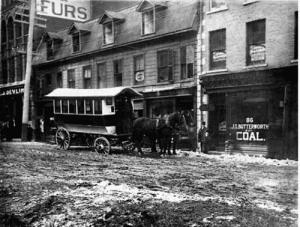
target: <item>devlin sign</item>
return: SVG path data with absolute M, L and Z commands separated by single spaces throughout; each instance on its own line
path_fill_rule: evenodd
M 85 21 L 90 19 L 90 13 L 91 9 L 90 4 L 90 0 L 36 0 L 37 6 L 37 14 L 40 15 L 45 16 L 54 17 L 76 21 Z

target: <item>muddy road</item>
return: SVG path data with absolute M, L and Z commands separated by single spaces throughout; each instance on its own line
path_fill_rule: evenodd
M 162 158 L 158 155 L 146 151 L 144 157 L 139 157 L 133 152 L 125 152 L 116 149 L 109 155 L 98 154 L 83 147 L 72 147 L 67 151 L 60 151 L 55 145 L 39 143 L 1 143 L 0 148 L 1 169 L 0 178 L 0 226 L 134 226 L 189 226 L 193 227 L 200 226 L 279 226 L 298 226 L 298 162 L 289 160 L 273 160 L 260 157 L 251 157 L 239 155 L 210 155 L 200 154 L 188 151 L 178 151 L 178 155 Z

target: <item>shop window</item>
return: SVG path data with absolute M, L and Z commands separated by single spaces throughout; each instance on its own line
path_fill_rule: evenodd
M 76 112 L 76 100 L 69 100 L 69 113 L 71 114 L 75 114 Z
M 123 60 L 115 60 L 113 64 L 114 68 L 114 86 L 122 86 L 122 82 L 123 70 Z
M 57 80 L 57 88 L 62 88 L 63 87 L 63 83 L 62 72 L 58 72 L 57 75 L 56 82 Z
M 226 68 L 226 29 L 222 29 L 220 30 L 212 31 L 211 30 L 209 39 L 210 45 L 210 68 L 211 70 L 224 69 Z
M 72 36 L 73 53 L 74 52 L 75 54 L 75 52 L 79 52 L 80 50 L 80 34 L 78 31 L 76 34 L 75 32 Z
M 83 77 L 84 85 L 83 85 L 85 89 L 90 89 L 91 87 L 91 66 L 86 66 L 84 67 L 83 68 Z
M 113 26 L 113 22 L 111 21 L 109 22 L 108 22 L 104 24 L 103 25 L 103 43 L 104 45 L 111 44 L 114 42 L 114 37 Z
M 95 114 L 102 114 L 102 100 L 94 100 L 94 102 Z
M 78 114 L 84 114 L 84 100 L 77 100 L 77 108 Z
M 173 66 L 174 62 L 173 57 L 173 51 L 169 50 L 165 50 L 163 51 L 159 51 L 157 54 L 158 75 L 158 82 L 171 81 L 173 80 Z
M 219 10 L 225 8 L 226 8 L 226 1 L 224 0 L 210 0 L 210 11 L 214 11 Z
M 86 107 L 86 114 L 93 114 L 93 100 L 87 100 L 85 101 Z
M 154 118 L 161 117 L 167 114 L 173 113 L 175 110 L 175 99 L 158 99 L 156 100 L 152 100 L 148 102 L 148 108 L 147 108 L 149 112 L 147 115 L 149 115 L 149 117 Z
M 106 63 L 101 63 L 97 64 L 97 88 L 105 88 L 106 86 Z
M 68 71 L 68 88 L 75 88 L 75 69 L 71 69 L 69 70 Z
M 298 59 L 298 11 L 296 11 L 295 14 L 295 34 L 294 43 L 295 41 L 294 48 L 294 59 Z
M 134 57 L 134 77 L 135 85 L 142 84 L 144 84 L 145 75 L 144 68 L 144 55 L 139 55 Z
M 51 40 L 48 40 L 46 44 L 47 46 L 47 60 L 52 60 L 54 57 L 54 53 L 53 46 L 54 48 L 53 41 L 54 40 L 49 39 Z
M 265 35 L 266 27 L 266 21 L 267 20 L 264 19 L 260 20 L 254 21 L 247 23 L 247 47 L 246 54 L 247 52 L 246 60 L 247 65 L 260 64 L 265 63 L 266 57 L 266 48 L 265 41 L 266 33 Z
M 180 55 L 181 73 L 181 79 L 193 78 L 194 74 L 194 47 L 191 45 L 188 46 L 180 48 Z
M 143 35 L 150 34 L 155 32 L 155 19 L 154 17 L 155 13 L 154 9 L 152 9 L 147 11 L 146 11 L 142 13 L 142 33 Z

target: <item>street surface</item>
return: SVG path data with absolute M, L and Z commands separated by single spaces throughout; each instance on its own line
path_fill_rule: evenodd
M 56 145 L 30 142 L 26 143 L 5 142 L 0 145 L 1 180 L 0 189 L 0 226 L 125 226 L 179 226 L 223 226 L 233 227 L 238 226 L 268 226 L 273 227 L 298 226 L 298 162 L 289 160 L 274 160 L 257 157 L 244 156 L 240 154 L 226 155 L 201 154 L 188 151 L 178 151 L 178 155 L 163 158 L 155 153 L 151 153 L 146 148 L 144 157 L 139 157 L 136 153 L 123 151 L 116 149 L 108 156 L 91 151 L 84 147 L 72 147 L 67 151 L 58 150 Z

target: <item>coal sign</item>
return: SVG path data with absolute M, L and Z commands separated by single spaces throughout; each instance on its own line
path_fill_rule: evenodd
M 215 110 L 215 106 L 212 104 L 203 104 L 200 106 L 200 110 L 203 111 L 214 111 Z

